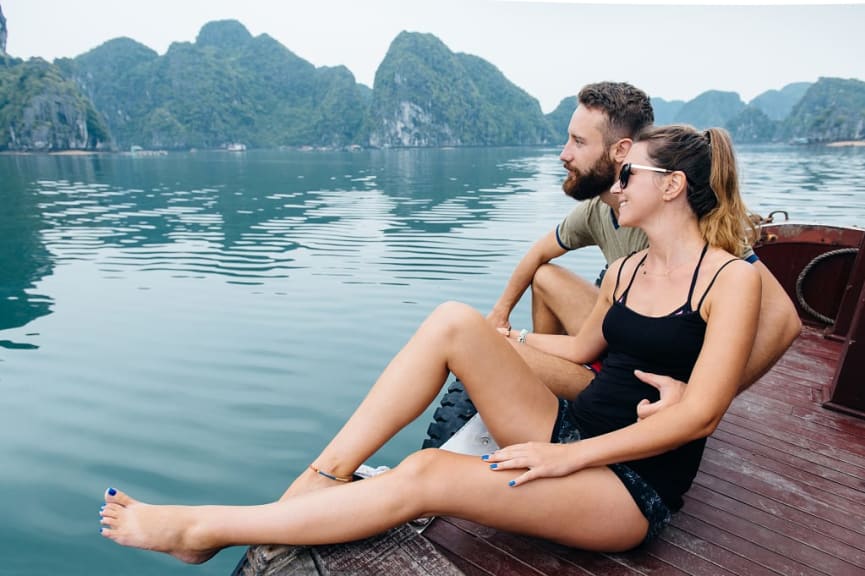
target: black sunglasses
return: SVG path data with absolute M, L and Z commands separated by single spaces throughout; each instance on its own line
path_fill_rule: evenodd
M 620 170 L 619 179 L 620 188 L 624 190 L 627 186 L 634 169 L 651 171 L 659 173 L 671 173 L 674 171 L 655 167 L 629 163 L 625 163 Z

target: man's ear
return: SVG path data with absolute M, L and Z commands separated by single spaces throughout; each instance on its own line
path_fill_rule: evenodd
M 633 144 L 633 140 L 628 138 L 623 138 L 615 142 L 611 147 L 610 151 L 611 159 L 617 164 L 622 164 Z

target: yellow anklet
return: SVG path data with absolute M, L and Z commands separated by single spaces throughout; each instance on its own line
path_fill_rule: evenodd
M 324 471 L 311 464 L 310 463 L 309 467 L 312 471 L 322 476 L 331 480 L 346 483 L 352 481 L 352 476 L 337 476 Z

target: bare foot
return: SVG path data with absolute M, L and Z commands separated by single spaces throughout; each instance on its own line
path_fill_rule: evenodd
M 289 497 L 325 488 L 343 484 L 343 482 L 332 480 L 321 475 L 308 468 L 300 475 L 296 478 L 282 496 L 280 497 L 280 501 L 284 500 Z
M 190 507 L 178 506 L 158 506 L 146 504 L 133 499 L 124 493 L 111 488 L 105 492 L 105 505 L 100 512 L 102 527 L 100 531 L 102 535 L 124 546 L 156 551 L 167 553 L 186 563 L 199 564 L 207 561 L 218 552 L 219 548 L 208 548 L 200 539 L 195 537 L 196 528 L 194 509 Z

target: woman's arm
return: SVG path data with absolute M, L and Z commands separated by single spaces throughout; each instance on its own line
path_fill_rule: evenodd
M 704 343 L 681 401 L 649 418 L 613 432 L 564 446 L 536 443 L 504 448 L 491 457 L 490 461 L 499 462 L 497 469 L 530 468 L 517 480 L 518 484 L 540 477 L 565 475 L 580 469 L 645 458 L 669 451 L 689 441 L 708 436 L 715 429 L 736 393 L 753 345 L 759 314 L 761 287 L 759 273 L 750 265 L 742 260 L 727 266 L 719 275 L 706 302 L 707 325 Z
M 608 271 L 604 276 L 595 305 L 576 335 L 562 335 L 531 333 L 526 335 L 525 344 L 541 351 L 567 360 L 579 364 L 595 361 L 607 347 L 602 330 L 603 319 L 612 303 L 616 277 L 625 259 L 619 259 L 610 266 Z M 503 333 L 507 333 L 509 338 L 518 339 L 519 331 L 498 329 Z

